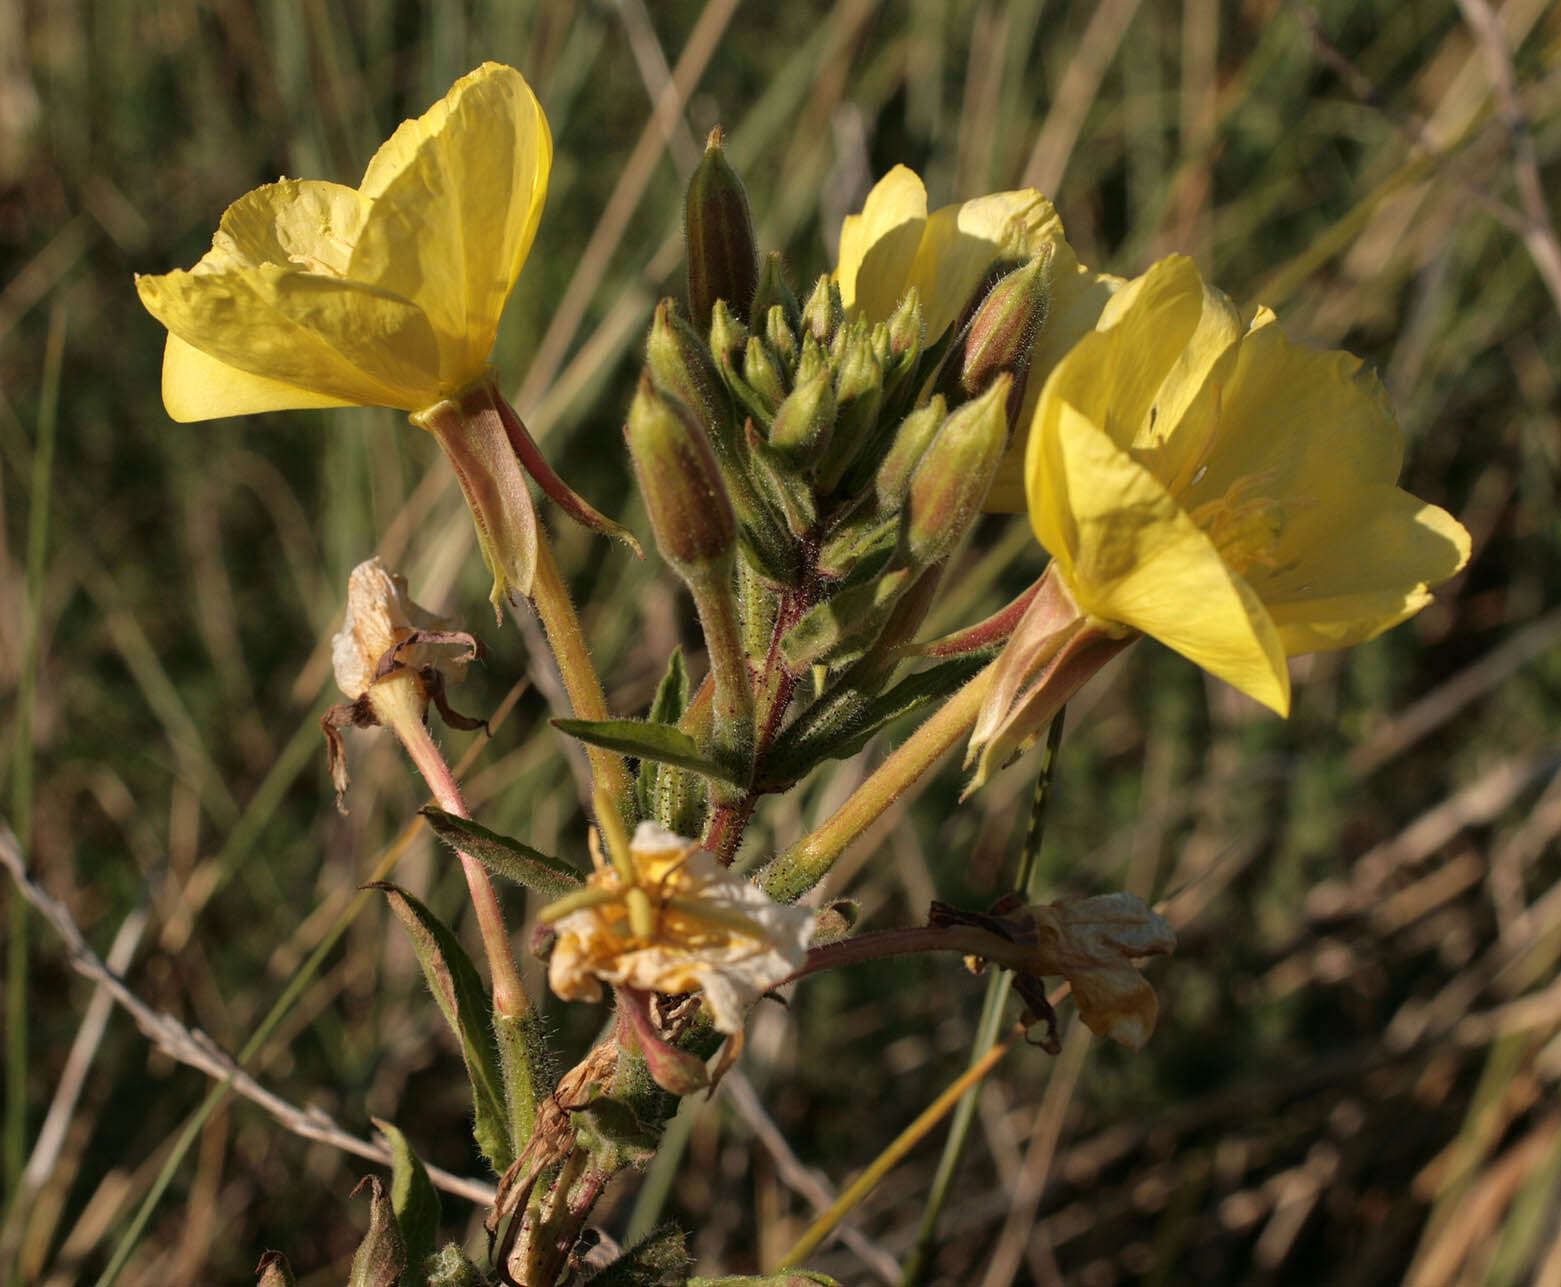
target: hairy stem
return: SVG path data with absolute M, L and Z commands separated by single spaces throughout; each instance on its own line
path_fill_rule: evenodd
M 395 732 L 442 810 L 464 819 L 470 817 L 454 777 L 422 719 L 412 676 L 393 676 L 370 689 L 372 703 L 380 722 Z M 507 1018 L 519 1018 L 529 1011 L 529 998 L 514 961 L 498 901 L 487 871 L 480 861 L 458 848 L 493 982 L 494 1011 Z
M 536 567 L 532 584 L 532 599 L 551 645 L 574 714 L 581 719 L 605 720 L 609 715 L 601 682 L 590 656 L 577 613 L 562 578 L 546 532 L 538 522 Z M 596 784 L 611 795 L 621 812 L 631 807 L 632 784 L 621 756 L 601 748 L 587 746 L 586 751 Z

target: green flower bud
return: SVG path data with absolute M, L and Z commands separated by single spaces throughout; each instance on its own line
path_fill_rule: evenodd
M 681 403 L 662 398 L 647 375 L 643 374 L 629 411 L 625 437 L 657 542 L 665 559 L 687 580 L 707 580 L 724 567 L 728 572 L 736 540 L 736 520 L 715 458 L 706 436 Z
M 738 450 L 738 429 L 730 398 L 712 361 L 709 348 L 692 328 L 676 311 L 671 300 L 664 300 L 657 306 L 647 343 L 647 367 L 659 393 L 683 403 L 707 431 L 719 458 L 741 459 Z
M 818 519 L 812 491 L 807 481 L 786 457 L 775 451 L 763 440 L 751 420 L 746 425 L 748 454 L 754 463 L 755 480 L 760 491 L 773 506 L 781 511 L 793 536 L 800 538 L 811 531 Z
M 794 468 L 805 470 L 817 461 L 828 441 L 835 422 L 836 402 L 830 372 L 821 367 L 811 379 L 799 383 L 778 409 L 769 436 L 769 445 L 774 452 Z
M 1011 375 L 1014 401 L 1011 411 L 1017 412 L 1035 339 L 1045 322 L 1049 303 L 1051 247 L 1047 245 L 1037 256 L 999 279 L 989 290 L 951 349 L 936 387 L 953 401 L 982 394 L 1001 373 Z
M 894 513 L 904 504 L 912 476 L 944 422 L 947 413 L 945 401 L 941 395 L 934 395 L 928 404 L 911 412 L 901 423 L 875 478 L 875 487 L 880 513 Z
M 766 342 L 784 369 L 794 368 L 799 356 L 798 337 L 787 320 L 784 308 L 778 304 L 772 306 L 766 315 L 764 330 Z
M 820 277 L 802 310 L 800 330 L 810 334 L 822 345 L 827 345 L 844 322 L 845 314 L 838 284 L 827 274 Z
M 774 355 L 760 336 L 754 335 L 749 338 L 744 354 L 742 372 L 744 382 L 759 398 L 764 409 L 766 424 L 770 421 L 785 398 L 787 393 L 781 368 Z
M 739 317 L 748 315 L 758 276 L 756 242 L 747 197 L 741 181 L 724 158 L 721 129 L 717 126 L 708 137 L 706 150 L 690 181 L 685 202 L 689 311 L 695 329 L 702 332 L 710 325 L 713 306 L 716 300 L 726 300 Z
M 918 290 L 913 286 L 908 289 L 886 323 L 890 353 L 895 360 L 902 361 L 908 356 L 912 362 L 920 355 L 925 339 L 925 330 Z
M 756 329 L 761 328 L 771 308 L 778 305 L 782 307 L 787 326 L 794 332 L 799 328 L 801 313 L 800 304 L 784 280 L 784 265 L 779 253 L 771 251 L 763 258 L 749 313 L 751 325 Z
M 906 558 L 913 566 L 924 567 L 948 557 L 963 536 L 984 502 L 1006 445 L 1008 420 L 1005 407 L 1013 382 L 1008 374 L 1000 373 L 983 396 L 965 404 L 950 415 L 912 473 L 902 520 L 901 543 Z
M 767 428 L 784 392 L 772 400 L 753 387 L 744 373 L 750 339 L 754 338 L 743 324 L 734 317 L 724 301 L 718 300 L 712 310 L 710 349 L 722 379 L 744 413 L 752 416 Z
M 799 386 L 821 374 L 832 375 L 823 349 L 818 342 L 811 334 L 804 332 L 799 356 L 797 360 L 794 378 L 794 387 Z
M 835 430 L 817 472 L 819 487 L 826 494 L 835 490 L 844 474 L 871 437 L 883 398 L 882 370 L 865 329 L 845 345 L 836 369 L 835 389 L 837 408 Z M 837 332 L 837 340 L 846 332 Z

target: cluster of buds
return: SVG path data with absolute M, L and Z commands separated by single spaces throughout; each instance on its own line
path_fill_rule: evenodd
M 657 309 L 647 345 L 647 368 L 627 420 L 628 443 L 661 553 L 691 588 L 710 649 L 715 698 L 710 748 L 739 782 L 752 767 L 756 686 L 777 655 L 792 675 L 875 657 L 881 676 L 921 622 L 941 572 L 980 512 L 1009 442 L 1026 383 L 1028 356 L 1048 313 L 1050 248 L 1022 262 L 995 262 L 955 322 L 938 335 L 926 334 L 922 301 L 913 285 L 883 321 L 846 308 L 838 282 L 826 274 L 802 300 L 789 287 L 778 255 L 759 256 L 742 184 L 725 159 L 716 131 L 688 190 L 689 301 L 686 312 L 668 299 Z

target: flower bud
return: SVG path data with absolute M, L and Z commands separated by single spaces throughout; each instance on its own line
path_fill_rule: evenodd
M 749 339 L 744 352 L 742 372 L 744 382 L 760 400 L 765 412 L 764 418 L 767 424 L 786 397 L 785 381 L 779 363 L 762 338 L 754 334 Z
M 793 468 L 806 469 L 817 462 L 828 441 L 835 422 L 836 402 L 830 373 L 821 367 L 813 377 L 797 384 L 778 409 L 769 436 L 770 448 Z
M 783 262 L 779 253 L 771 251 L 765 256 L 761 265 L 749 315 L 751 324 L 756 329 L 761 329 L 770 310 L 777 305 L 781 307 L 787 326 L 794 332 L 799 328 L 801 313 L 801 306 L 785 281 Z
M 1012 385 L 1012 378 L 1002 372 L 983 396 L 962 406 L 949 416 L 911 475 L 902 526 L 902 545 L 913 566 L 926 566 L 950 555 L 979 511 L 992 482 L 1007 441 L 1007 417 L 1005 407 Z
M 838 284 L 827 274 L 820 277 L 802 310 L 800 329 L 809 334 L 821 345 L 827 345 L 845 320 L 845 312 Z
M 647 367 L 659 393 L 683 403 L 706 430 L 719 458 L 732 453 L 737 439 L 737 428 L 729 396 L 711 360 L 709 348 L 683 318 L 678 315 L 670 300 L 663 299 L 657 307 L 647 343 Z
M 709 327 L 715 301 L 725 300 L 738 316 L 747 316 L 754 294 L 757 277 L 756 241 L 746 193 L 740 180 L 724 158 L 722 132 L 718 126 L 708 137 L 706 150 L 690 181 L 685 203 L 685 228 L 690 316 L 697 332 Z
M 744 413 L 753 416 L 767 427 L 784 391 L 773 402 L 750 384 L 744 373 L 751 336 L 747 328 L 733 316 L 725 301 L 717 300 L 713 308 L 710 335 L 710 349 L 722 379 Z
M 708 440 L 683 407 L 658 395 L 649 376 L 643 374 L 629 411 L 625 435 L 659 548 L 666 559 L 686 580 L 708 578 L 716 568 L 730 560 L 736 541 L 736 525 L 728 496 Z
M 765 339 L 783 369 L 789 370 L 795 367 L 800 353 L 797 336 L 787 319 L 784 308 L 778 304 L 771 307 L 765 317 L 764 326 Z
M 883 398 L 882 371 L 865 329 L 845 345 L 838 361 L 835 380 L 837 411 L 834 434 L 817 471 L 819 487 L 825 494 L 834 491 L 847 469 L 866 443 L 872 432 Z
M 890 449 L 879 468 L 875 481 L 875 487 L 880 512 L 893 513 L 903 505 L 909 489 L 912 475 L 943 424 L 947 413 L 945 401 L 941 395 L 934 395 L 928 404 L 911 412 L 897 429 Z
M 938 380 L 938 389 L 952 400 L 981 395 L 1002 372 L 1013 378 L 1011 389 L 1016 399 L 1021 398 L 1033 342 L 1044 324 L 1049 304 L 1051 248 L 1047 246 L 1035 257 L 998 280 L 976 308 L 969 323 L 957 339 Z M 1011 410 L 1018 410 L 1017 400 Z

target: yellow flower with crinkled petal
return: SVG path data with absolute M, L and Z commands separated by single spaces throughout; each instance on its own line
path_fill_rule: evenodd
M 183 421 L 290 408 L 376 404 L 419 412 L 484 376 L 503 308 L 530 249 L 545 198 L 553 144 L 542 109 L 524 78 L 511 68 L 488 62 L 463 78 L 422 117 L 404 122 L 371 160 L 358 189 L 321 181 L 285 179 L 250 192 L 228 208 L 208 252 L 192 270 L 136 278 L 143 304 L 168 330 L 162 395 L 171 418 Z
M 912 287 L 918 292 L 929 346 L 957 320 L 995 263 L 1027 261 L 1050 246 L 1051 254 L 1047 316 L 1031 352 L 1026 401 L 1015 423 L 1021 426 L 1001 464 L 985 507 L 998 513 L 1024 510 L 1023 466 L 1026 426 L 1047 374 L 1078 339 L 1091 330 L 1121 279 L 1083 267 L 1065 238 L 1062 223 L 1050 201 L 1032 188 L 986 195 L 928 213 L 927 194 L 921 179 L 906 166 L 897 165 L 870 190 L 861 212 L 843 219 L 835 274 L 847 312 L 885 321 Z
M 1098 627 L 1147 633 L 1281 714 L 1290 708 L 1287 656 L 1351 645 L 1373 637 L 1424 608 L 1432 587 L 1454 575 L 1469 557 L 1469 535 L 1452 516 L 1396 487 L 1404 450 L 1398 426 L 1379 381 L 1348 353 L 1313 351 L 1288 342 L 1266 309 L 1245 324 L 1227 297 L 1205 285 L 1190 259 L 1165 259 L 1111 297 L 1095 330 L 1077 343 L 1046 380 L 1030 427 L 1025 476 L 1031 524 L 1080 612 Z

